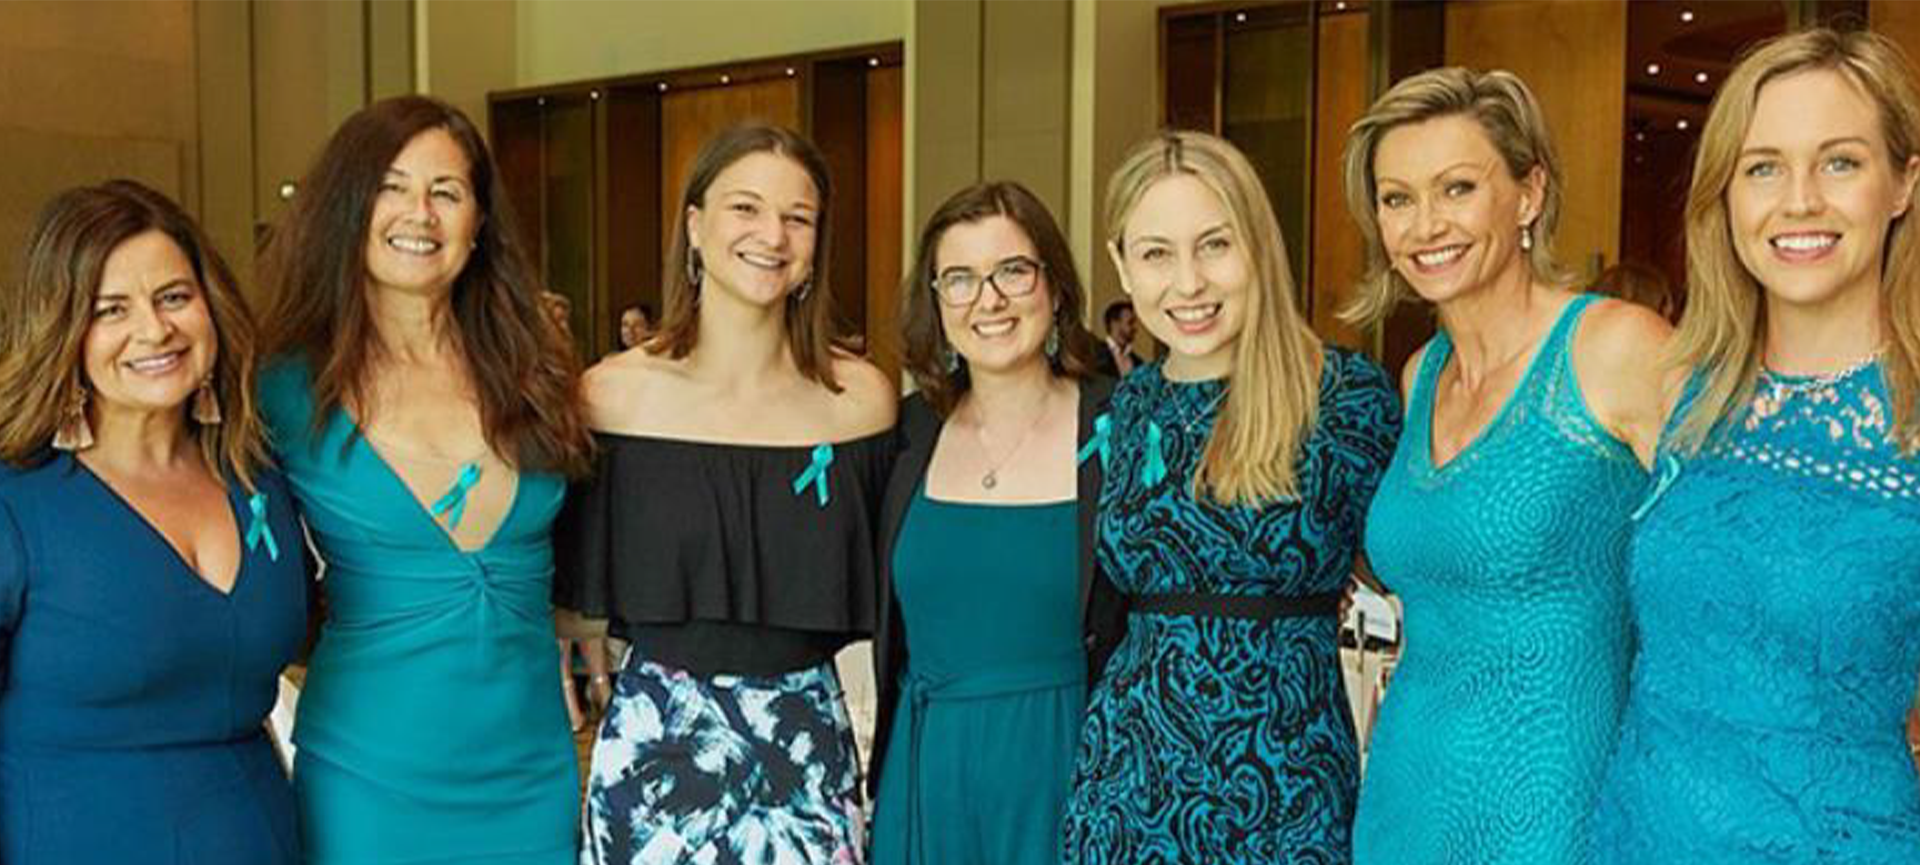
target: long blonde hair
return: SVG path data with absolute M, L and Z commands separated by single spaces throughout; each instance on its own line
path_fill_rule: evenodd
M 1256 504 L 1297 495 L 1297 465 L 1303 445 L 1316 423 L 1322 361 L 1321 342 L 1298 312 L 1283 236 L 1255 170 L 1240 151 L 1219 137 L 1188 131 L 1167 131 L 1136 146 L 1108 181 L 1105 203 L 1106 225 L 1116 253 L 1124 249 L 1124 225 L 1146 192 L 1156 182 L 1175 175 L 1189 175 L 1208 187 L 1227 208 L 1235 234 L 1248 246 L 1256 284 L 1249 294 L 1244 328 L 1234 347 L 1232 381 L 1194 478 L 1194 493 L 1224 504 Z
M 1364 243 L 1365 270 L 1354 299 L 1340 314 L 1343 319 L 1359 325 L 1373 325 L 1385 320 L 1400 302 L 1415 295 L 1403 277 L 1393 268 L 1378 226 L 1373 161 L 1380 142 L 1394 128 L 1458 114 L 1473 119 L 1499 154 L 1510 177 L 1520 182 L 1537 168 L 1542 174 L 1543 188 L 1539 211 L 1530 228 L 1532 243 L 1525 259 L 1533 278 L 1553 285 L 1569 283 L 1574 279 L 1557 261 L 1552 250 L 1562 207 L 1562 176 L 1545 117 L 1531 91 L 1518 76 L 1503 70 L 1480 72 L 1459 66 L 1430 70 L 1401 80 L 1385 92 L 1349 130 L 1342 161 L 1343 189 L 1348 209 Z
M 1701 385 L 1672 436 L 1676 448 L 1697 452 L 1717 424 L 1751 399 L 1762 363 L 1766 292 L 1738 259 L 1733 243 L 1726 197 L 1761 89 L 1772 80 L 1802 70 L 1831 70 L 1840 74 L 1877 106 L 1893 170 L 1901 172 L 1920 142 L 1920 97 L 1916 96 L 1912 65 L 1897 44 L 1877 34 L 1816 28 L 1782 36 L 1761 44 L 1744 58 L 1725 81 L 1714 100 L 1702 132 L 1686 204 L 1688 304 L 1667 354 L 1670 363 L 1700 371 Z M 1892 404 L 1893 439 L 1907 455 L 1920 445 L 1920 420 L 1914 405 L 1920 377 L 1920 294 L 1911 286 L 1919 262 L 1911 216 L 1905 213 L 1891 222 L 1882 270 L 1883 312 L 1890 337 L 1883 363 Z

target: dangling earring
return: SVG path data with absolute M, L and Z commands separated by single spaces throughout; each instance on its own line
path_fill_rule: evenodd
M 798 287 L 790 296 L 797 303 L 805 300 L 813 285 L 813 281 L 810 275 L 809 277 L 802 281 Z
M 51 445 L 55 449 L 71 452 L 83 451 L 93 446 L 95 441 L 86 413 L 89 392 L 83 385 L 70 401 L 64 416 L 53 437 Z
M 686 265 L 686 271 L 689 285 L 697 290 L 703 276 L 704 268 L 699 251 L 695 249 L 689 249 Z
M 194 421 L 202 425 L 216 425 L 221 423 L 223 419 L 217 394 L 211 386 L 212 379 L 210 375 L 200 386 L 194 395 L 191 415 Z
M 950 345 L 942 347 L 939 351 L 941 362 L 944 369 L 948 374 L 956 374 L 960 368 L 960 358 Z
M 1531 251 L 1533 247 L 1533 240 L 1531 231 L 1532 225 L 1529 223 L 1521 227 L 1520 242 L 1520 248 L 1524 251 Z
M 1057 323 L 1049 330 L 1042 349 L 1050 360 L 1057 359 L 1060 347 L 1060 331 Z

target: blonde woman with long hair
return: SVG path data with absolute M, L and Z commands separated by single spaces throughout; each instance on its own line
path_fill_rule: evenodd
M 1398 435 L 1399 406 L 1389 375 L 1357 353 L 1322 345 L 1295 309 L 1284 243 L 1260 181 L 1245 157 L 1224 140 L 1194 132 L 1167 132 L 1137 146 L 1109 181 L 1106 210 L 1110 250 L 1142 324 L 1170 349 L 1166 359 L 1135 370 L 1114 392 L 1097 531 L 1097 561 L 1131 600 L 1127 632 L 1090 697 L 1064 829 L 1065 862 L 1080 865 L 1156 862 L 1346 862 L 1359 766 L 1338 660 L 1336 607 L 1355 565 L 1364 513 Z
M 1920 101 L 1909 62 L 1892 42 L 1878 35 L 1817 29 L 1773 39 L 1747 56 L 1721 86 L 1703 130 L 1686 208 L 1690 300 L 1670 354 L 1693 378 L 1663 444 L 1658 487 L 1641 509 L 1629 580 L 1640 645 L 1619 744 L 1602 789 L 1596 822 L 1600 862 L 1618 863 L 1909 863 L 1920 861 L 1920 788 L 1902 730 L 1920 663 L 1920 423 L 1920 306 L 1911 197 L 1920 162 Z
M 1369 513 L 1366 552 L 1375 574 L 1403 600 L 1405 649 L 1374 734 L 1355 827 L 1355 862 L 1370 865 L 1565 865 L 1586 862 L 1591 804 L 1615 731 L 1629 664 L 1624 581 L 1630 512 L 1642 494 L 1664 414 L 1666 385 L 1654 357 L 1670 328 L 1647 308 L 1576 292 L 1551 252 L 1561 203 L 1560 178 L 1544 117 L 1524 82 L 1509 73 L 1449 68 L 1419 74 L 1391 87 L 1351 129 L 1344 161 L 1348 203 L 1365 241 L 1370 264 L 1357 317 L 1376 322 L 1401 300 L 1415 297 L 1433 306 L 1440 330 L 1405 368 L 1407 430 Z

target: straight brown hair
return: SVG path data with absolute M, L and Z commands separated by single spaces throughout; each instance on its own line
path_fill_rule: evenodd
M 706 142 L 697 155 L 675 214 L 675 226 L 663 273 L 663 311 L 659 325 L 641 344 L 649 353 L 684 359 L 697 345 L 700 292 L 689 267 L 695 253 L 687 236 L 686 219 L 689 209 L 705 209 L 707 191 L 721 172 L 746 156 L 767 151 L 793 160 L 809 175 L 818 197 L 812 273 L 804 290 L 789 291 L 784 305 L 787 346 L 801 375 L 837 393 L 842 389 L 832 373 L 834 323 L 831 290 L 827 277 L 830 271 L 832 186 L 825 158 L 809 140 L 793 131 L 771 125 L 751 124 L 725 129 Z
M 303 357 L 312 367 L 316 429 L 338 408 L 352 408 L 367 425 L 369 364 L 380 349 L 369 308 L 366 245 L 375 197 L 393 160 L 414 137 L 434 129 L 446 131 L 468 157 L 471 184 L 481 217 L 470 259 L 453 284 L 450 304 L 457 347 L 472 378 L 487 446 L 518 468 L 580 474 L 588 469 L 592 444 L 578 390 L 578 362 L 562 335 L 551 325 L 540 304 L 540 287 L 492 157 L 475 125 L 457 108 L 427 97 L 405 96 L 376 102 L 343 122 L 300 184 L 292 206 L 263 253 L 261 267 L 272 302 L 267 341 L 271 354 Z

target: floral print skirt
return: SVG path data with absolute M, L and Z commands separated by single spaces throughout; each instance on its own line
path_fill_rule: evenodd
M 584 812 L 581 865 L 667 865 L 671 863 L 749 862 L 787 865 L 859 865 L 864 854 L 859 765 L 852 731 L 837 675 L 831 663 L 778 676 L 696 675 L 630 654 L 594 746 Z

